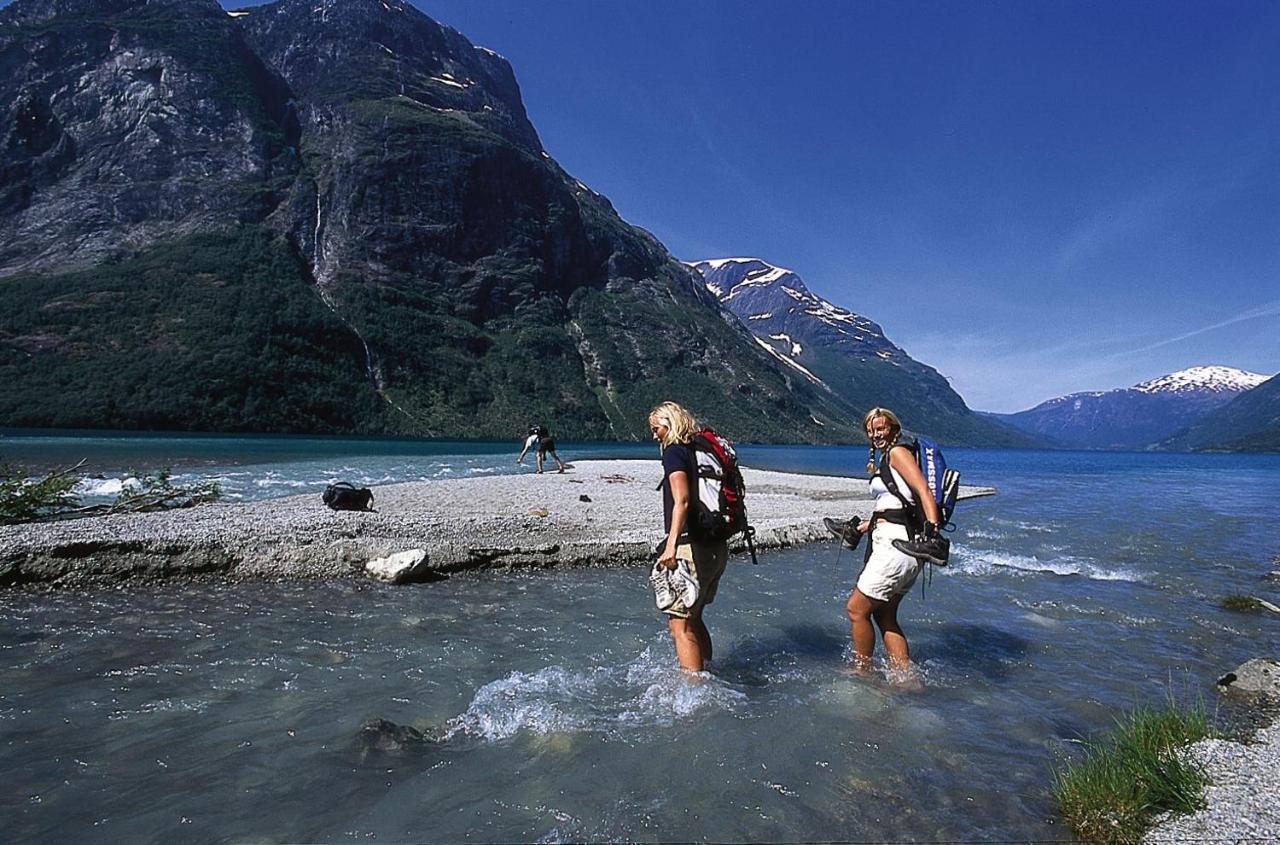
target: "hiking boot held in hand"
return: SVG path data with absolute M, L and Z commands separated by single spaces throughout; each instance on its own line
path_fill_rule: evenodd
M 855 515 L 848 520 L 837 520 L 830 518 L 824 518 L 824 524 L 830 532 L 843 541 L 848 548 L 855 549 L 861 539 L 862 535 L 857 529 L 861 521 L 860 517 Z
M 941 535 L 937 525 L 927 522 L 923 531 L 908 540 L 894 539 L 891 544 L 901 552 L 915 558 L 922 563 L 926 561 L 945 566 L 949 558 L 950 541 Z

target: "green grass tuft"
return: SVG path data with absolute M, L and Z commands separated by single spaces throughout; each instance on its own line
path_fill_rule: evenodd
M 1137 843 L 1151 826 L 1155 817 L 1165 812 L 1190 813 L 1201 808 L 1207 779 L 1201 767 L 1179 755 L 1178 750 L 1211 734 L 1203 708 L 1184 709 L 1172 704 L 1164 708 L 1139 707 L 1119 720 L 1113 732 L 1105 739 L 1085 742 L 1085 759 L 1066 763 L 1054 776 L 1054 793 L 1062 814 L 1081 839 L 1101 843 Z
M 1262 609 L 1262 603 L 1257 599 L 1250 596 L 1238 594 L 1232 594 L 1223 598 L 1219 605 L 1224 609 L 1235 611 L 1257 611 Z

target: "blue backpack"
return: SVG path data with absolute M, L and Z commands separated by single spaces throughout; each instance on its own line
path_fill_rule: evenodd
M 906 445 L 913 453 L 940 512 L 940 528 L 951 526 L 951 517 L 957 501 L 960 475 L 958 471 L 948 467 L 941 449 L 936 442 L 924 437 L 916 437 Z M 899 489 L 888 466 L 888 452 L 881 459 L 880 475 L 889 491 L 905 504 L 916 510 L 917 520 L 923 524 L 923 512 L 918 505 L 909 505 L 907 499 Z

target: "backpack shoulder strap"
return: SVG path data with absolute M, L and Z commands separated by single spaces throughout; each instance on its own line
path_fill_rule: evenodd
M 902 444 L 896 444 L 883 453 L 879 469 L 879 474 L 887 489 L 902 502 L 905 508 L 910 511 L 918 506 L 907 499 L 894 478 L 890 459 L 890 455 L 893 449 L 902 446 L 914 452 L 914 445 Z

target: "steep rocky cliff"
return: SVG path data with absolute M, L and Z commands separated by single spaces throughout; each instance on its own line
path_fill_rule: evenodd
M 212 0 L 23 0 L 0 10 L 0 107 L 7 110 L 0 134 L 0 275 L 85 267 L 171 237 L 263 218 L 277 201 L 270 189 L 289 180 L 288 132 L 276 121 L 288 97 L 285 87 L 244 44 L 232 19 Z
M 655 400 L 675 397 L 740 439 L 807 441 L 855 438 L 844 402 L 773 359 L 653 237 L 621 220 L 606 199 L 570 177 L 542 149 L 507 61 L 397 0 L 289 0 L 228 14 L 212 0 L 19 0 L 0 12 L 0 85 L 9 105 L 0 164 L 0 285 L 12 307 L 0 314 L 0 424 L 238 430 L 387 432 L 434 436 L 509 437 L 533 419 L 550 423 L 563 437 L 646 437 L 644 413 Z

